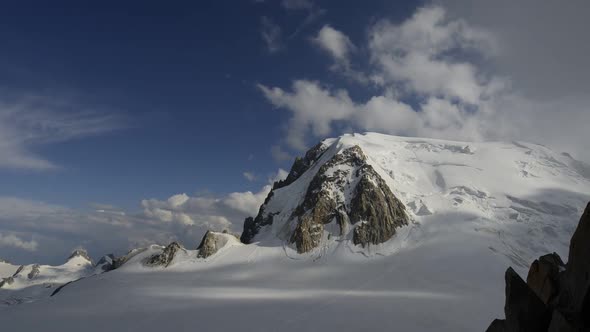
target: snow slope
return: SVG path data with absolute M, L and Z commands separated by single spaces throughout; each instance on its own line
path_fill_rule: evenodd
M 18 266 L 10 265 L 10 268 L 2 268 L 0 277 L 7 278 L 11 278 L 11 282 L 3 285 L 0 289 L 0 307 L 29 302 L 48 297 L 61 285 L 90 275 L 94 273 L 94 268 L 91 262 L 82 256 L 75 256 L 70 258 L 63 264 L 59 266 L 40 265 L 36 264 Z M 11 270 L 12 273 L 5 274 Z
M 117 270 L 89 277 L 64 287 L 58 295 L 32 303 L 0 308 L 0 325 L 10 330 L 103 331 L 106 323 L 110 330 L 147 331 L 199 329 L 209 331 L 245 330 L 266 331 L 373 331 L 388 330 L 411 331 L 483 331 L 494 317 L 502 316 L 504 297 L 503 273 L 510 264 L 523 275 L 531 261 L 539 255 L 554 251 L 567 258 L 568 242 L 590 194 L 590 182 L 588 168 L 567 155 L 554 152 L 540 145 L 517 142 L 470 143 L 416 138 L 405 138 L 369 133 L 343 136 L 323 142 L 330 147 L 315 165 L 289 186 L 275 190 L 270 209 L 283 214 L 298 205 L 309 182 L 321 164 L 347 147 L 358 145 L 397 197 L 406 205 L 411 221 L 386 243 L 364 249 L 354 246 L 347 237 L 326 236 L 318 249 L 301 256 L 281 239 L 286 219 L 280 217 L 257 236 L 255 244 L 226 246 L 207 259 L 197 258 L 197 251 L 185 250 L 166 268 L 152 268 L 141 265 L 142 260 L 163 249 L 159 246 L 153 246 L 135 256 Z
M 11 263 L 0 260 L 0 281 L 1 279 L 1 278 L 8 277 L 15 273 L 19 266 L 11 264 Z

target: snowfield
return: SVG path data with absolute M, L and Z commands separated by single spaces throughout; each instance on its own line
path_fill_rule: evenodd
M 323 142 L 330 147 L 315 165 L 293 183 L 275 191 L 272 209 L 286 215 L 299 204 L 311 179 L 321 163 L 348 147 L 359 145 L 372 165 L 406 207 L 411 222 L 386 243 L 364 249 L 353 245 L 349 236 L 326 236 L 318 249 L 302 255 L 280 238 L 285 227 L 280 218 L 257 237 L 258 242 L 247 246 L 231 240 L 212 256 L 202 260 L 194 250 L 181 251 L 167 268 L 145 267 L 142 260 L 162 250 L 161 246 L 152 246 L 132 258 L 117 270 L 90 276 L 67 285 L 54 297 L 44 296 L 33 302 L 0 307 L 0 324 L 6 331 L 181 331 L 185 330 L 232 331 L 483 331 L 495 317 L 503 317 L 504 291 L 504 272 L 509 265 L 525 277 L 529 264 L 538 256 L 555 251 L 562 257 L 567 257 L 569 240 L 590 196 L 590 168 L 570 157 L 539 145 L 520 142 L 472 143 L 400 137 L 368 133 L 343 136 Z M 1 297 L 14 290 L 0 289 Z M 0 272 L 11 269 L 0 264 Z

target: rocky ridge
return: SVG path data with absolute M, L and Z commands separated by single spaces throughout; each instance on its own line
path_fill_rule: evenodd
M 379 244 L 388 240 L 396 233 L 396 229 L 407 224 L 409 220 L 402 202 L 396 197 L 383 179 L 368 161 L 362 149 L 357 145 L 340 148 L 337 141 L 330 145 L 320 143 L 306 153 L 305 157 L 296 159 L 286 179 L 276 183 L 255 218 L 247 218 L 244 223 L 244 230 L 241 237 L 243 243 L 252 243 L 263 227 L 273 225 L 276 217 L 286 219 L 287 234 L 282 234 L 285 240 L 294 245 L 299 253 L 305 253 L 319 247 L 326 233 L 327 225 L 335 224 L 337 231 L 328 232 L 328 237 L 335 236 L 346 239 L 352 228 L 352 242 L 363 247 L 373 244 Z M 299 180 L 303 181 L 310 180 L 298 204 L 290 213 L 271 208 L 277 190 L 287 189 L 298 184 Z M 297 196 L 289 199 L 297 200 Z

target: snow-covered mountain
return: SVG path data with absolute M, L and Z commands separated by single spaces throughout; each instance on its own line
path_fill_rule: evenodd
M 465 331 L 484 330 L 492 319 L 500 316 L 503 303 L 503 274 L 509 264 L 522 274 L 539 255 L 555 251 L 563 257 L 567 256 L 568 242 L 590 196 L 590 168 L 566 154 L 555 152 L 543 146 L 520 142 L 469 143 L 417 138 L 407 138 L 368 133 L 324 140 L 295 162 L 286 180 L 276 183 L 257 216 L 245 220 L 241 243 L 231 234 L 209 232 L 195 251 L 175 243 L 135 250 L 123 257 L 112 259 L 112 272 L 96 274 L 64 287 L 58 295 L 29 304 L 0 308 L 0 326 L 22 331 L 39 329 L 99 331 L 104 329 L 104 322 L 117 322 L 113 329 L 142 331 L 197 328 L 212 331 L 239 329 L 263 331 L 340 330 Z
M 35 264 L 25 265 L 14 265 L 7 262 L 0 262 L 0 307 L 34 301 L 40 298 L 48 297 L 56 291 L 61 285 L 86 277 L 95 273 L 95 269 L 90 258 L 84 250 L 75 250 L 63 265 L 55 266 Z

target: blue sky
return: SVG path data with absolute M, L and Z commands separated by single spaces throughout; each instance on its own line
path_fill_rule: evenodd
M 115 2 L 92 5 L 66 1 L 58 4 L 18 2 L 3 9 L 0 37 L 3 47 L 0 64 L 4 94 L 30 94 L 61 98 L 80 107 L 117 115 L 120 128 L 104 134 L 69 140 L 57 144 L 34 146 L 37 154 L 61 167 L 58 171 L 47 172 L 15 170 L 2 171 L 0 195 L 14 195 L 83 207 L 89 202 L 101 202 L 134 208 L 140 198 L 146 196 L 163 197 L 178 192 L 212 191 L 225 192 L 249 189 L 252 185 L 241 173 L 255 170 L 263 178 L 278 168 L 269 151 L 272 145 L 281 139 L 281 126 L 288 114 L 276 112 L 256 88 L 257 83 L 287 85 L 296 77 L 319 79 L 328 82 L 338 79 L 327 68 L 328 59 L 309 43 L 310 36 L 326 22 L 347 28 L 354 3 L 333 2 L 311 10 L 322 12 L 313 21 L 303 24 L 310 13 L 308 9 L 287 9 L 279 3 L 255 3 L 247 1 L 218 1 L 209 3 L 183 2 L 175 6 L 165 7 L 159 2 L 138 2 L 125 5 Z M 261 36 L 261 16 L 280 23 L 285 36 L 280 51 L 270 53 Z M 354 9 L 354 23 L 365 27 L 389 3 L 376 1 L 369 6 Z M 391 16 L 407 16 L 416 6 L 415 2 L 397 4 Z M 350 27 L 351 35 L 361 35 L 364 31 Z M 287 161 L 279 164 L 288 167 Z
M 0 207 L 0 257 L 16 260 L 60 260 L 71 248 L 86 247 L 96 256 L 107 250 L 119 252 L 140 244 L 178 239 L 195 242 L 207 228 L 229 228 L 239 233 L 243 217 L 255 213 L 271 181 L 287 171 L 294 157 L 322 138 L 353 131 L 375 131 L 392 134 L 467 140 L 526 140 L 546 144 L 589 161 L 588 133 L 581 124 L 588 119 L 588 93 L 584 65 L 590 51 L 576 40 L 586 31 L 580 10 L 523 3 L 522 8 L 512 8 L 508 0 L 493 8 L 483 2 L 467 5 L 461 1 L 320 1 L 304 0 L 186 2 L 167 4 L 155 1 L 82 3 L 75 1 L 21 1 L 4 5 L 0 17 Z M 120 238 L 104 242 L 99 235 L 120 232 Z M 564 62 L 544 55 L 557 49 Z M 555 19 L 552 26 L 542 24 L 546 17 Z M 532 9 L 538 11 L 525 21 Z M 546 78 L 559 77 L 559 83 Z

